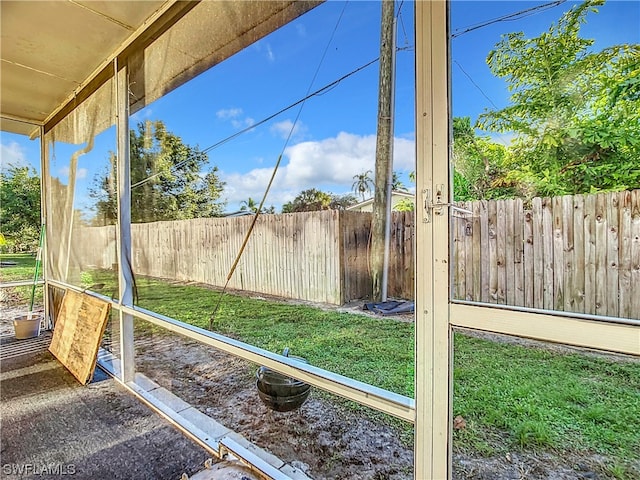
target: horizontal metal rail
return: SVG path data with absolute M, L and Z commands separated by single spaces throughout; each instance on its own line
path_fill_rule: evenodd
M 228 436 L 230 430 L 210 419 L 221 430 L 215 432 L 196 424 L 158 398 L 138 381 L 123 382 L 120 376 L 120 360 L 105 350 L 99 349 L 97 365 L 142 402 L 165 419 L 181 432 L 210 453 L 216 458 L 222 460 L 226 458 L 230 460 L 237 459 L 245 466 L 254 471 L 259 472 L 259 476 L 267 480 L 294 480 L 290 476 L 270 463 Z M 190 405 L 184 410 L 191 411 L 196 409 Z M 308 478 L 306 475 L 302 476 L 295 475 L 294 478 Z M 210 468 L 208 459 L 205 463 L 205 468 Z M 152 381 L 146 378 L 145 383 Z
M 110 303 L 116 309 L 174 332 L 235 356 L 269 368 L 332 393 L 412 423 L 415 422 L 415 403 L 414 399 L 307 364 L 295 360 L 230 338 L 139 307 L 123 306 L 111 298 L 58 281 L 48 280 L 49 284 L 56 287 L 82 292 Z
M 11 288 L 27 286 L 33 286 L 34 284 L 33 280 L 20 280 L 22 281 L 2 282 L 0 284 L 0 289 L 3 288 Z M 44 280 L 38 280 L 34 283 L 37 285 L 44 285 Z
M 122 311 L 174 332 L 208 345 L 222 351 L 277 371 L 283 374 L 308 383 L 330 392 L 410 422 L 414 422 L 415 416 L 415 401 L 411 398 L 310 365 L 224 336 L 138 307 L 133 307 L 120 306 Z
M 578 347 L 638 356 L 640 355 L 640 329 L 636 324 L 606 322 L 588 319 L 538 313 L 521 312 L 511 309 L 487 308 L 486 306 L 468 305 L 453 302 L 450 306 L 450 322 L 452 326 L 484 331 L 491 333 L 497 333 Z
M 229 453 L 236 458 L 238 458 L 244 463 L 252 467 L 252 469 L 257 471 L 261 476 L 269 478 L 273 480 L 291 480 L 290 477 L 265 461 L 255 454 L 231 438 L 223 437 L 220 441 L 220 450 L 223 458 Z
M 47 286 L 48 285 L 66 290 L 71 290 L 80 293 L 84 293 L 91 296 L 99 299 L 111 304 L 113 307 L 118 308 L 120 304 L 112 298 L 103 295 L 85 288 L 83 288 L 57 280 L 52 280 L 50 279 L 46 281 Z
M 515 306 L 462 300 L 452 300 L 451 303 L 478 307 L 491 308 L 527 313 L 550 315 L 577 319 L 599 321 L 607 323 L 613 323 L 640 326 L 640 319 L 632 319 L 597 315 L 554 310 L 540 309 L 528 307 Z

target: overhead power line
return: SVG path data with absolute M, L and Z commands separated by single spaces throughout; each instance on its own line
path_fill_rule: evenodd
M 380 58 L 376 58 L 337 79 L 314 91 L 308 94 L 304 97 L 261 120 L 243 129 L 242 129 L 202 150 L 202 153 L 207 153 L 214 149 L 223 145 L 233 139 L 269 121 L 296 106 L 315 96 L 319 96 L 348 78 L 356 74 L 377 62 Z M 163 172 L 159 172 L 149 176 L 142 180 L 132 185 L 131 188 L 135 188 L 145 183 L 158 176 L 163 174 Z M 178 168 L 190 160 L 185 160 L 174 165 L 173 168 Z
M 459 67 L 462 72 L 469 80 L 478 90 L 491 104 L 495 109 L 499 109 L 496 105 L 492 100 L 480 87 L 474 80 L 466 71 L 457 60 L 453 60 L 454 63 Z
M 514 21 L 560 5 L 566 2 L 566 0 L 556 0 L 556 1 L 533 7 L 513 13 L 509 14 L 466 27 L 462 27 L 451 34 L 452 39 L 475 30 L 497 23 L 507 21 Z
M 463 73 L 476 88 L 491 104 L 497 111 L 498 109 L 497 105 L 493 101 L 482 89 L 466 71 L 462 66 L 457 60 L 452 60 L 460 69 Z M 500 134 L 498 139 L 506 146 L 508 146 L 507 143 Z

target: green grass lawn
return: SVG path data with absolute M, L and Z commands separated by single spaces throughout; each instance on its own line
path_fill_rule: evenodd
M 0 254 L 0 261 L 15 263 L 15 266 L 9 266 L 0 268 L 0 282 L 28 281 L 32 281 L 34 277 L 36 262 L 36 257 L 31 254 L 28 253 L 24 254 Z M 10 298 L 12 303 L 24 302 L 27 306 L 29 304 L 32 292 L 32 286 L 24 286 L 22 287 L 16 287 L 0 292 L 0 299 Z M 43 289 L 40 285 L 35 288 L 34 305 L 42 305 L 42 293 Z M 42 279 L 42 268 L 39 269 L 38 279 Z
M 454 415 L 461 415 L 471 423 L 466 429 L 456 432 L 458 445 L 488 454 L 498 453 L 502 446 L 567 451 L 592 452 L 610 456 L 623 472 L 625 467 L 640 459 L 640 362 L 616 361 L 576 353 L 565 354 L 543 349 L 493 343 L 489 341 L 457 335 L 455 339 L 454 404 Z M 507 446 L 494 440 L 507 433 Z
M 640 361 L 615 361 L 601 357 L 493 342 L 457 333 L 454 342 L 454 416 L 462 415 L 467 422 L 466 428 L 454 432 L 454 449 L 489 455 L 499 454 L 514 449 L 605 455 L 610 458 L 609 473 L 620 478 L 633 478 L 632 463 L 640 461 Z M 276 353 L 288 345 L 292 353 L 305 357 L 314 365 L 408 396 L 413 396 L 413 356 L 414 324 L 384 319 L 226 294 L 215 317 L 215 330 Z M 195 325 L 206 328 L 218 298 L 218 292 L 194 286 L 184 286 L 143 279 L 138 282 L 141 306 Z
M 304 357 L 312 364 L 408 396 L 413 396 L 413 324 L 383 321 L 360 315 L 321 310 L 313 307 L 273 302 L 240 296 L 225 295 L 216 315 L 214 326 L 216 331 L 279 354 L 285 347 L 289 347 L 291 354 Z M 208 328 L 210 317 L 220 293 L 194 286 L 176 286 L 154 281 L 140 280 L 138 284 L 140 306 L 203 328 Z
M 27 253 L 25 254 L 0 254 L 0 261 L 5 262 L 11 262 L 16 263 L 16 266 L 6 267 L 0 268 L 0 281 L 7 282 L 25 280 L 33 280 L 33 276 L 35 271 L 36 257 L 31 254 Z M 41 269 L 40 271 L 39 277 L 41 277 Z
M 454 450 L 489 456 L 519 449 L 538 452 L 570 453 L 587 456 L 598 454 L 606 457 L 604 469 L 609 476 L 617 478 L 638 478 L 640 459 L 640 360 L 615 361 L 604 357 L 494 342 L 456 333 L 454 352 L 454 416 L 461 415 L 467 421 L 466 428 L 454 431 Z M 213 330 L 273 352 L 289 347 L 292 354 L 306 357 L 311 364 L 408 396 L 413 397 L 414 369 L 413 355 L 414 331 L 412 323 L 320 309 L 314 307 L 226 294 L 216 315 Z M 137 282 L 140 306 L 206 329 L 219 296 L 218 292 L 196 286 L 178 285 L 140 277 Z M 399 432 L 404 435 L 412 429 L 404 423 Z M 99 273 L 93 272 L 94 281 L 103 281 Z M 105 279 L 114 277 L 110 272 Z

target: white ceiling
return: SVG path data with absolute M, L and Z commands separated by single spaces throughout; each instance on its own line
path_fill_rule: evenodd
M 199 2 L 178 2 L 174 0 L 110 1 L 50 0 L 46 1 L 0 0 L 1 33 L 0 96 L 1 131 L 33 135 L 38 126 L 48 123 L 63 106 L 89 85 L 90 81 L 126 48 L 142 38 L 151 37 L 157 32 L 186 15 Z M 237 2 L 227 1 L 207 2 L 201 10 L 210 12 L 219 9 L 224 15 L 213 15 L 208 19 L 210 32 L 225 32 L 230 38 L 220 40 L 219 45 L 229 45 L 235 42 L 241 48 L 259 36 L 264 36 L 317 4 L 318 2 L 296 2 L 292 0 Z M 243 24 L 234 30 L 227 25 L 230 12 L 238 13 L 239 23 L 252 16 L 258 19 L 259 26 L 246 24 L 255 34 L 237 43 Z M 234 53 L 228 49 L 220 52 L 226 57 Z M 220 28 L 215 28 L 215 21 L 220 21 Z M 259 12 L 248 16 L 246 11 Z
M 71 1 L 1 1 L 1 70 L 0 111 L 5 118 L 41 124 L 87 80 L 93 72 L 165 2 L 161 1 Z M 22 133 L 30 133 L 35 129 L 32 125 L 15 122 L 3 122 L 2 129 Z

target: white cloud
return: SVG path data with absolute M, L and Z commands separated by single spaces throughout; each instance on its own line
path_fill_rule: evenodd
M 216 117 L 223 120 L 227 120 L 236 118 L 242 115 L 243 111 L 241 108 L 230 108 L 228 109 L 222 109 L 217 111 L 216 113 Z
M 29 165 L 25 155 L 25 153 L 21 145 L 16 142 L 10 142 L 9 144 L 0 144 L 0 151 L 1 169 L 4 170 L 11 166 L 17 167 L 21 167 Z
M 77 180 L 86 178 L 88 171 L 86 168 L 77 168 L 76 174 L 76 178 Z M 69 166 L 65 166 L 58 169 L 58 174 L 62 177 L 68 177 L 70 172 Z
M 253 44 L 253 47 L 257 52 L 264 53 L 268 61 L 273 62 L 275 61 L 275 55 L 271 46 L 268 42 L 264 41 L 258 41 Z
M 282 203 L 292 200 L 300 191 L 310 188 L 316 188 L 337 193 L 350 191 L 356 175 L 368 170 L 374 170 L 375 161 L 376 135 L 363 136 L 342 132 L 336 136 L 319 141 L 302 142 L 287 148 L 267 201 L 267 205 L 273 204 L 279 207 Z M 248 198 L 261 199 L 273 171 L 273 167 L 254 169 L 246 173 L 229 173 L 221 172 L 221 177 L 226 183 L 225 194 L 230 206 Z M 414 170 L 415 158 L 414 140 L 396 137 L 394 145 L 394 169 L 401 171 Z
M 299 121 L 294 125 L 291 120 L 288 119 L 281 122 L 276 123 L 271 127 L 270 131 L 284 139 L 288 138 L 290 133 L 293 138 L 301 138 L 307 130 L 306 126 L 300 121 Z
M 255 121 L 254 119 L 250 117 L 246 117 L 246 118 L 238 120 L 237 119 L 233 119 L 232 118 L 231 123 L 234 128 L 241 129 L 254 125 Z
M 275 56 L 272 49 L 270 44 L 267 44 L 267 59 L 271 62 L 275 61 Z
M 243 110 L 240 108 L 230 108 L 228 109 L 221 109 L 216 112 L 216 117 L 222 120 L 229 121 L 234 128 L 238 129 L 242 129 L 247 127 L 251 127 L 255 122 L 254 118 L 248 117 L 243 117 Z

